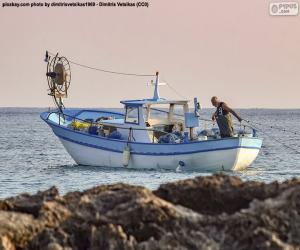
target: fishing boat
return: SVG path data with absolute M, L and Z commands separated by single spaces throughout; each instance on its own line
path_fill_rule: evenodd
M 256 158 L 262 146 L 262 139 L 258 137 L 254 129 L 246 128 L 246 126 L 233 137 L 221 138 L 218 129 L 214 128 L 208 129 L 203 128 L 200 106 L 196 97 L 193 101 L 182 99 L 169 100 L 159 96 L 159 88 L 160 83 L 158 71 L 154 76 L 152 84 L 155 92 L 151 98 L 132 100 L 122 100 L 121 103 L 124 108 L 123 112 L 118 112 L 107 109 L 71 109 L 64 107 L 62 99 L 67 97 L 71 79 L 70 62 L 65 58 L 57 54 L 52 58 L 47 54 L 47 77 L 50 91 L 49 95 L 52 96 L 57 106 L 56 110 L 50 110 L 41 114 L 41 118 L 49 125 L 64 147 L 78 165 L 99 166 L 119 168 L 154 169 L 189 170 L 204 171 L 233 170 L 242 170 L 249 166 Z

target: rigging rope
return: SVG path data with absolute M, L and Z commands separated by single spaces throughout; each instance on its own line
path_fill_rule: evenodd
M 178 91 L 170 84 L 169 83 L 165 76 L 162 76 L 163 81 L 164 81 L 169 88 L 176 94 L 180 97 L 180 98 L 185 99 L 187 100 L 188 99 L 184 96 Z
M 276 142 L 289 149 L 293 151 L 298 154 L 300 154 L 300 150 L 299 152 L 298 149 L 295 148 L 288 145 L 287 145 L 278 139 L 265 132 L 261 129 L 253 125 L 252 125 L 250 121 L 244 120 L 249 124 L 255 129 L 263 134 L 267 136 Z M 263 124 L 262 126 L 264 126 Z
M 128 73 L 113 71 L 99 68 L 93 67 L 83 64 L 73 61 L 69 60 L 69 62 L 75 65 L 85 68 L 97 71 L 100 71 L 106 73 L 121 75 L 131 76 L 144 77 L 153 77 L 157 75 L 153 74 L 144 74 L 132 73 Z M 57 55 L 51 52 L 48 52 L 50 55 L 54 56 Z
M 298 132 L 293 131 L 285 129 L 285 128 L 280 127 L 271 125 L 271 126 L 266 126 L 268 127 L 272 129 L 277 129 L 279 131 L 284 132 L 288 132 L 296 135 L 300 135 L 300 133 Z M 251 123 L 255 125 L 264 126 L 265 126 L 267 125 L 263 124 L 260 123 L 247 120 L 243 120 L 249 124 L 251 124 Z
M 174 94 L 175 93 L 180 97 L 184 99 L 188 99 L 186 98 L 182 95 L 173 87 L 168 83 L 166 81 L 167 86 L 172 90 L 173 90 Z
M 106 73 L 121 75 L 129 76 L 146 77 L 154 77 L 157 75 L 153 74 L 144 74 L 132 73 L 128 73 L 113 71 L 100 68 L 93 67 L 83 64 L 70 60 L 69 61 L 70 63 L 78 66 L 92 70 L 98 71 Z M 185 97 L 181 94 L 173 87 L 167 82 L 166 81 L 167 86 L 175 93 L 180 97 L 184 99 L 188 99 Z M 55 56 L 57 55 L 53 53 L 48 51 L 47 53 L 50 55 Z

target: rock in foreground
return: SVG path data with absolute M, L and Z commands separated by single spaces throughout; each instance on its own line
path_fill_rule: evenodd
M 222 175 L 215 175 L 208 177 L 198 177 L 194 179 L 186 180 L 163 185 L 157 190 L 152 192 L 146 188 L 121 184 L 99 186 L 82 192 L 71 192 L 61 197 L 55 187 L 33 195 L 26 194 L 0 201 L 0 249 L 46 249 L 51 250 L 74 249 L 141 249 L 145 250 L 164 249 L 300 249 L 300 180 L 293 180 L 282 183 L 273 183 L 267 184 L 256 182 L 242 182 L 239 178 Z

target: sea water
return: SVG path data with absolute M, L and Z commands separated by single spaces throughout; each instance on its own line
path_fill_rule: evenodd
M 86 189 L 96 185 L 117 183 L 121 182 L 136 185 L 141 185 L 153 190 L 163 183 L 204 175 L 211 175 L 211 172 L 188 172 L 184 170 L 180 172 L 163 170 L 137 170 L 122 168 L 116 169 L 100 167 L 77 166 L 47 125 L 40 119 L 39 114 L 48 109 L 28 108 L 0 108 L 0 199 L 25 192 L 32 193 L 49 188 L 54 185 L 58 187 L 62 194 L 70 191 Z M 290 178 L 300 176 L 300 130 L 300 110 L 243 109 L 238 111 L 244 119 L 263 124 L 261 132 L 258 130 L 258 135 L 264 138 L 263 146 L 256 161 L 245 171 L 227 172 L 228 174 L 238 176 L 245 180 L 253 180 L 269 182 L 274 181 L 283 181 Z M 202 110 L 202 118 L 210 118 L 212 110 Z M 275 125 L 296 133 L 285 132 L 281 130 L 270 128 Z

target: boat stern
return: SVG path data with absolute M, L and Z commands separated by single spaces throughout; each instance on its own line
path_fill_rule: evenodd
M 262 145 L 262 139 L 257 137 L 249 138 L 245 137 L 240 139 L 240 146 L 237 150 L 236 155 L 236 159 L 232 168 L 232 170 L 233 170 L 237 171 L 246 169 L 248 166 L 252 164 L 257 157 Z

